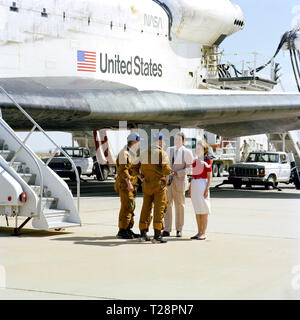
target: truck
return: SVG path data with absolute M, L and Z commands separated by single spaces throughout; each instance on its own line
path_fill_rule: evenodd
M 63 147 L 62 149 L 71 157 L 75 164 L 78 170 L 79 176 L 84 175 L 91 176 L 93 173 L 93 160 L 90 156 L 89 150 L 87 148 L 77 147 Z M 54 171 L 61 177 L 65 178 L 69 178 L 75 181 L 76 177 L 75 173 L 69 160 L 63 154 L 57 153 L 49 163 L 49 167 Z M 46 163 L 49 158 L 43 158 L 42 160 Z
M 246 162 L 238 163 L 229 166 L 229 173 L 228 184 L 233 184 L 235 189 L 240 189 L 244 185 L 248 186 L 257 185 L 263 185 L 268 190 L 278 187 L 278 183 L 283 183 L 288 184 L 293 182 L 291 163 L 288 154 L 284 152 L 266 151 L 254 151 L 249 153 L 246 159 Z
M 84 175 L 89 177 L 94 175 L 99 181 L 107 180 L 108 176 L 116 174 L 114 168 L 107 165 L 101 165 L 97 162 L 96 157 L 91 157 L 89 149 L 84 147 L 63 147 L 62 149 L 71 157 L 75 164 L 77 168 L 79 175 Z M 49 164 L 49 167 L 54 171 L 61 177 L 65 178 L 69 178 L 73 181 L 76 181 L 76 176 L 71 164 L 67 158 L 62 154 L 56 154 Z M 48 158 L 41 159 L 46 163 L 48 160 Z

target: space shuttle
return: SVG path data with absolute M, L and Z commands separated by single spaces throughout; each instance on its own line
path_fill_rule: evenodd
M 243 29 L 246 24 L 242 10 L 229 0 L 21 0 L 0 0 L 0 215 L 4 215 L 9 226 L 8 217 L 15 217 L 15 235 L 31 220 L 34 228 L 44 230 L 60 230 L 81 225 L 80 210 L 80 175 L 75 163 L 45 131 L 89 131 L 119 128 L 136 128 L 149 132 L 152 128 L 159 129 L 201 128 L 221 136 L 234 137 L 263 133 L 283 133 L 300 128 L 300 95 L 296 93 L 276 93 L 271 91 L 276 84 L 276 71 L 271 79 L 263 78 L 258 72 L 261 68 L 240 71 L 235 66 L 221 63 L 219 47 L 226 38 Z M 77 180 L 77 206 L 67 183 L 47 166 L 58 150 L 68 158 Z M 45 164 L 27 145 L 27 141 L 36 129 L 44 133 L 57 149 Z M 287 33 L 281 42 L 290 50 L 296 77 L 300 81 L 299 62 L 296 57 L 300 50 L 292 46 L 299 34 Z M 30 131 L 22 141 L 15 131 Z M 27 219 L 19 222 L 19 217 Z
M 46 130 L 71 131 L 94 130 L 101 128 L 117 128 L 120 121 L 125 121 L 131 126 L 143 125 L 157 127 L 202 128 L 222 136 L 231 137 L 272 132 L 283 132 L 300 129 L 300 95 L 296 93 L 275 93 L 269 91 L 277 82 L 250 75 L 243 75 L 239 78 L 222 73 L 218 58 L 218 49 L 222 42 L 246 26 L 241 8 L 228 0 L 43 0 L 39 1 L 29 0 L 16 1 L 0 0 L 0 88 L 0 106 L 3 119 L 16 130 L 28 130 L 33 126 L 15 107 L 15 101 Z M 251 81 L 253 85 L 250 89 L 245 85 Z M 243 85 L 231 86 L 239 81 Z

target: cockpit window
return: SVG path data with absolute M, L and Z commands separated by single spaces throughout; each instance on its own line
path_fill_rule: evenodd
M 171 34 L 171 30 L 173 22 L 173 18 L 172 13 L 168 6 L 160 0 L 151 0 L 153 1 L 163 8 L 166 13 L 168 17 L 169 23 L 169 35 L 168 35 L 170 42 L 172 39 Z

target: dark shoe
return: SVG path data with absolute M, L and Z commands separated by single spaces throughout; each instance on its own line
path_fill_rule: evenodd
M 141 242 L 150 241 L 151 241 L 150 237 L 147 235 L 147 230 L 141 230 L 141 234 L 139 239 L 140 239 Z
M 164 231 L 163 230 L 162 236 L 165 237 L 169 237 L 170 236 L 170 232 Z
M 195 240 L 199 238 L 198 236 L 194 236 L 189 239 Z
M 182 237 L 182 232 L 181 231 L 177 231 L 176 237 Z
M 133 239 L 133 235 L 132 235 L 125 229 L 119 229 L 119 231 L 116 237 L 119 239 Z
M 153 240 L 152 238 L 152 243 L 167 243 L 167 240 L 166 240 L 162 237 L 161 232 L 160 230 L 156 230 L 155 228 L 154 232 L 155 230 L 155 234 Z
M 133 235 L 133 238 L 140 238 L 140 234 L 138 234 L 134 233 L 131 229 L 127 229 L 128 235 L 129 233 L 132 237 Z

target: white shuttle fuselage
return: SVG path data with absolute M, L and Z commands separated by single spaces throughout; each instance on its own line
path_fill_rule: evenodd
M 112 81 L 147 90 L 164 89 L 194 89 L 198 87 L 199 76 L 203 70 L 201 62 L 203 55 L 203 46 L 217 46 L 228 36 L 241 29 L 244 24 L 242 10 L 227 0 L 167 0 L 163 1 L 141 0 L 50 0 L 44 1 L 24 0 L 15 2 L 0 0 L 0 78 L 33 77 L 44 77 L 49 82 L 52 77 L 73 77 Z M 60 86 L 55 79 L 55 85 Z
M 232 137 L 269 132 L 283 132 L 300 129 L 300 94 L 268 92 L 277 82 L 241 72 L 239 77 L 236 68 L 231 76 L 226 65 L 219 61 L 217 48 L 226 38 L 245 27 L 242 10 L 229 0 L 35 0 L 0 0 L 0 91 L 0 106 L 3 118 L 17 130 L 32 129 L 23 117 L 12 111 L 17 102 L 46 130 L 95 130 L 101 128 L 117 128 L 120 121 L 127 121 L 130 126 L 142 125 L 199 128 L 224 136 Z M 219 90 L 200 90 L 213 88 Z

